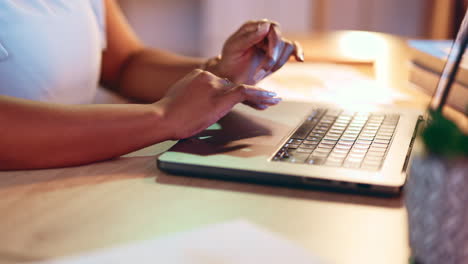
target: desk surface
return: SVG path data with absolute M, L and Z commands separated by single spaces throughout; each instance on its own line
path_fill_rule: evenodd
M 155 237 L 234 219 L 246 219 L 297 243 L 330 263 L 406 263 L 409 255 L 406 213 L 401 198 L 381 198 L 250 184 L 167 175 L 155 167 L 156 156 L 173 144 L 166 142 L 115 160 L 77 167 L 47 170 L 7 172 L 0 172 L 0 263 L 17 263 L 79 253 L 87 251 Z M 385 48 L 384 55 L 377 54 L 373 68 L 377 77 L 411 95 L 413 99 L 399 104 L 423 107 L 428 98 L 406 88 L 404 63 L 407 58 L 406 46 L 403 40 L 389 36 L 377 34 L 381 46 Z M 348 32 L 302 37 L 310 59 L 324 59 L 322 50 L 337 52 L 333 47 L 343 44 L 342 39 Z M 365 62 L 358 67 L 365 67 Z

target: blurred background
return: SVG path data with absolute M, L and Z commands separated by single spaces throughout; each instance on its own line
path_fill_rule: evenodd
M 198 56 L 210 56 L 217 55 L 220 51 L 223 41 L 246 20 L 267 18 L 280 22 L 284 34 L 307 34 L 318 32 L 347 29 L 384 32 L 412 38 L 443 39 L 453 38 L 454 33 L 467 7 L 468 0 L 118 0 L 130 23 L 145 43 L 151 46 L 167 49 L 187 55 Z

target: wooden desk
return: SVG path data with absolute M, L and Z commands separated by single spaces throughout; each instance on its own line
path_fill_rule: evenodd
M 18 263 L 80 253 L 139 240 L 148 239 L 224 221 L 242 218 L 264 227 L 302 246 L 330 263 L 378 263 L 382 264 L 407 263 L 409 255 L 406 213 L 401 198 L 380 198 L 249 184 L 223 181 L 174 176 L 160 172 L 155 165 L 156 156 L 172 144 L 166 142 L 116 160 L 71 168 L 30 171 L 0 172 L 0 263 Z M 421 108 L 428 99 L 405 89 L 404 67 L 406 53 L 404 42 L 394 37 L 378 34 L 385 55 L 376 54 L 376 62 L 373 67 L 377 72 L 377 78 L 401 88 L 415 97 L 414 101 L 400 103 Z M 339 43 L 346 32 L 309 37 L 303 40 L 307 51 L 329 50 Z

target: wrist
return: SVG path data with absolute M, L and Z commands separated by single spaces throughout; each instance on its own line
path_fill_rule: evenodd
M 200 67 L 200 69 L 207 71 L 209 71 L 213 73 L 215 73 L 211 71 L 217 71 L 218 66 L 220 61 L 221 61 L 221 55 L 217 55 L 219 56 L 212 57 L 206 60 Z
M 171 114 L 167 109 L 168 101 L 164 98 L 151 105 L 155 122 L 155 126 L 156 130 L 154 134 L 162 137 L 160 141 L 170 140 L 174 140 L 178 139 L 177 136 L 177 130 L 178 125 L 176 121 L 178 120 L 173 118 Z
M 221 57 L 221 55 L 220 55 L 207 59 L 203 64 L 202 63 L 201 69 L 209 72 L 221 78 L 226 78 L 230 80 L 230 81 L 234 81 L 232 77 L 227 73 L 222 70 Z

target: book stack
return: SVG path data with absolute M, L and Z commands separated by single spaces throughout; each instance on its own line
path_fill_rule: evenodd
M 450 40 L 410 40 L 409 42 L 411 58 L 409 81 L 419 89 L 430 95 L 434 93 L 453 42 Z M 456 79 L 450 92 L 448 98 L 447 103 L 458 110 L 464 112 L 467 110 L 468 104 L 468 55 L 465 54 L 457 74 Z

